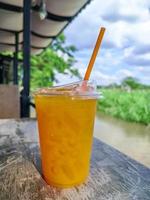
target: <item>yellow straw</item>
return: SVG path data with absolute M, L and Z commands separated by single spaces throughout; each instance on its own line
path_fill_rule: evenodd
M 95 43 L 95 47 L 92 54 L 90 61 L 85 74 L 84 79 L 85 80 L 89 80 L 90 75 L 95 61 L 96 59 L 97 54 L 99 50 L 100 46 L 102 42 L 103 37 L 105 32 L 105 28 L 103 27 L 102 27 L 99 33 L 96 44 Z

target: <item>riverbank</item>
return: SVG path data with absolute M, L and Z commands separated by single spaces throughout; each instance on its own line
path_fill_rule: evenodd
M 121 89 L 101 89 L 100 91 L 102 92 L 103 96 L 98 102 L 98 111 L 100 111 L 112 116 L 128 121 L 136 122 L 148 125 L 149 123 L 150 125 L 150 90 L 146 89 L 140 90 L 133 90 L 129 92 Z

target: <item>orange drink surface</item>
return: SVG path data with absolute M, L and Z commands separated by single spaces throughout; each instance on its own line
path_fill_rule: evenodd
M 94 122 L 96 106 L 96 99 L 88 96 L 84 96 L 76 95 L 78 96 L 60 95 L 45 95 L 39 94 L 35 96 L 36 107 L 38 122 L 40 143 L 42 163 L 42 170 L 43 176 L 47 183 L 54 186 L 63 187 L 68 187 L 80 184 L 85 180 L 89 172 L 90 158 L 92 145 L 93 131 Z

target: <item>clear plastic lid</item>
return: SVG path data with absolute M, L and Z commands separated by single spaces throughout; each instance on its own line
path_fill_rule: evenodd
M 55 96 L 59 95 L 68 96 L 85 96 L 94 98 L 98 98 L 100 95 L 96 90 L 96 84 L 94 82 L 88 81 L 80 81 L 78 82 L 77 82 L 69 84 L 58 86 L 42 88 L 38 89 L 34 94 L 34 96 L 40 95 L 51 96 Z

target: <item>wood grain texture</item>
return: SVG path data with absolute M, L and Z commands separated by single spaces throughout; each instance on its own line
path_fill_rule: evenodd
M 43 200 L 115 200 L 150 200 L 150 169 L 147 168 L 133 160 L 106 144 L 96 139 L 94 139 L 90 174 L 87 181 L 82 185 L 68 189 L 59 189 L 46 185 L 41 176 L 40 154 L 39 150 L 37 125 L 35 120 L 0 120 L 0 200 L 36 200 L 34 199 Z

